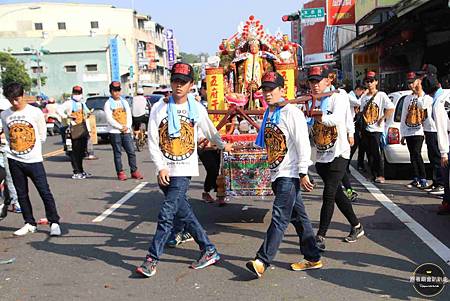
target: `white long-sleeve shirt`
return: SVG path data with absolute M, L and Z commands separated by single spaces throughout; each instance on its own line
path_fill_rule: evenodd
M 218 132 L 209 118 L 206 110 L 200 102 L 195 102 L 199 116 L 199 120 L 194 124 L 189 120 L 188 115 L 189 109 L 188 102 L 181 104 L 175 104 L 181 124 L 181 133 L 180 137 L 174 138 L 170 138 L 168 132 L 168 119 L 167 108 L 168 104 L 161 100 L 153 105 L 150 115 L 148 127 L 149 133 L 149 147 L 151 158 L 156 166 L 156 173 L 166 168 L 169 172 L 169 176 L 199 176 L 197 148 L 198 132 L 199 127 L 206 138 L 221 149 L 223 149 L 225 145 Z
M 304 113 L 292 104 L 288 104 L 280 110 L 280 120 L 278 124 L 273 124 L 268 120 L 265 129 L 264 136 L 271 176 L 271 181 L 274 182 L 277 178 L 282 177 L 299 178 L 299 173 L 307 174 L 308 168 L 312 163 L 311 158 L 311 149 L 308 137 L 308 130 Z M 269 112 L 269 117 L 273 115 L 273 112 Z
M 384 132 L 384 123 L 385 125 L 384 118 L 385 110 L 394 109 L 395 107 L 393 103 L 385 93 L 379 90 L 376 95 L 370 105 L 371 105 L 373 110 L 375 114 L 368 114 L 369 118 L 367 121 L 367 125 L 366 130 L 369 132 Z M 364 94 L 361 98 L 361 108 L 364 112 L 369 102 L 373 95 Z M 380 125 L 377 124 L 381 117 L 384 117 Z M 368 110 L 368 113 L 372 111 L 372 110 Z
M 19 111 L 13 111 L 11 108 L 1 113 L 2 127 L 6 136 L 7 144 L 5 149 L 8 158 L 26 163 L 35 163 L 43 161 L 42 152 L 42 145 L 45 141 L 47 136 L 47 129 L 44 115 L 40 109 L 30 105 L 26 105 L 25 108 Z
M 131 133 L 132 120 L 132 116 L 130 107 L 127 101 L 123 99 L 114 100 L 115 104 L 115 108 L 111 110 L 111 105 L 109 100 L 106 101 L 104 107 L 104 111 L 106 115 L 107 121 L 109 125 L 108 130 L 109 134 L 120 134 L 123 127 L 125 125 L 128 129 L 127 133 Z
M 449 151 L 449 140 L 450 120 L 446 109 L 450 104 L 450 91 L 443 90 L 443 92 L 434 102 L 432 109 L 433 118 L 436 124 L 438 139 L 438 144 L 440 153 L 442 158 L 447 158 Z
M 361 103 L 360 99 L 357 97 L 354 91 L 350 91 L 348 94 L 349 99 L 350 103 L 350 107 L 353 120 L 355 116 L 355 107 L 360 107 Z
M 423 122 L 423 128 L 424 132 L 437 132 L 435 121 L 434 122 L 432 111 L 433 111 L 432 107 L 433 103 L 433 98 L 428 95 L 425 95 L 425 96 L 418 99 L 418 106 L 426 112 L 426 117 Z
M 403 102 L 401 118 L 400 127 L 400 131 L 401 137 L 418 136 L 423 136 L 424 134 L 423 127 L 421 123 L 414 124 L 408 121 L 408 115 L 412 113 L 415 109 L 421 109 L 419 102 L 427 95 L 418 96 L 414 94 L 405 97 Z
M 335 158 L 341 156 L 346 159 L 349 159 L 350 153 L 350 145 L 347 138 L 347 118 L 346 114 L 349 104 L 348 99 L 342 93 L 336 93 L 331 95 L 328 101 L 328 105 L 325 112 L 323 113 L 321 122 L 315 121 L 313 128 L 314 141 L 316 145 L 317 152 L 316 161 L 322 163 L 332 162 Z

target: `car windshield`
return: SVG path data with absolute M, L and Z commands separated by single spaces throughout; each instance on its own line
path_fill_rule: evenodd
M 394 122 L 401 122 L 401 117 L 402 113 L 403 103 L 407 95 L 403 96 L 402 96 L 397 103 L 397 104 L 394 117 Z
M 99 110 L 103 110 L 105 103 L 109 98 L 109 97 L 100 96 L 98 97 L 93 97 L 89 98 L 86 100 L 86 104 L 89 109 Z

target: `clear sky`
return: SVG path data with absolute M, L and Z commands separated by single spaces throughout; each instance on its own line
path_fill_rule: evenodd
M 66 2 L 111 4 L 117 7 L 131 8 L 134 2 L 134 7 L 139 13 L 150 15 L 153 20 L 168 28 L 172 28 L 180 46 L 180 51 L 191 53 L 207 52 L 213 55 L 217 50 L 222 38 L 228 38 L 237 31 L 237 27 L 241 21 L 245 21 L 250 15 L 254 15 L 273 35 L 279 28 L 284 33 L 290 34 L 290 23 L 281 21 L 282 15 L 293 13 L 301 7 L 301 0 L 231 0 L 224 1 L 210 0 L 133 0 L 74 0 L 70 1 L 64 0 L 56 1 L 52 0 L 42 1 L 0 0 L 0 3 L 45 2 Z

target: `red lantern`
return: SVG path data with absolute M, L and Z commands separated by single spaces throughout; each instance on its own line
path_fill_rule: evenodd
M 252 15 L 250 15 L 249 18 L 249 20 L 253 21 L 254 20 L 254 16 Z

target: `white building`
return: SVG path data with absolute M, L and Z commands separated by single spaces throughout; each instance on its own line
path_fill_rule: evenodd
M 56 37 L 104 36 L 117 37 L 123 42 L 132 59 L 132 63 L 125 74 L 120 74 L 122 83 L 129 83 L 131 87 L 147 85 L 152 86 L 165 85 L 169 84 L 169 73 L 167 55 L 167 43 L 163 26 L 152 21 L 150 16 L 140 14 L 131 9 L 117 8 L 111 5 L 62 3 L 30 2 L 30 3 L 0 4 L 0 36 L 3 44 L 9 38 L 39 38 L 43 41 Z M 152 48 L 152 44 L 156 46 L 156 52 L 148 51 L 148 47 Z M 7 49 L 7 45 L 0 45 L 0 50 Z M 154 57 L 146 57 L 154 53 Z M 33 47 L 39 48 L 40 44 Z

